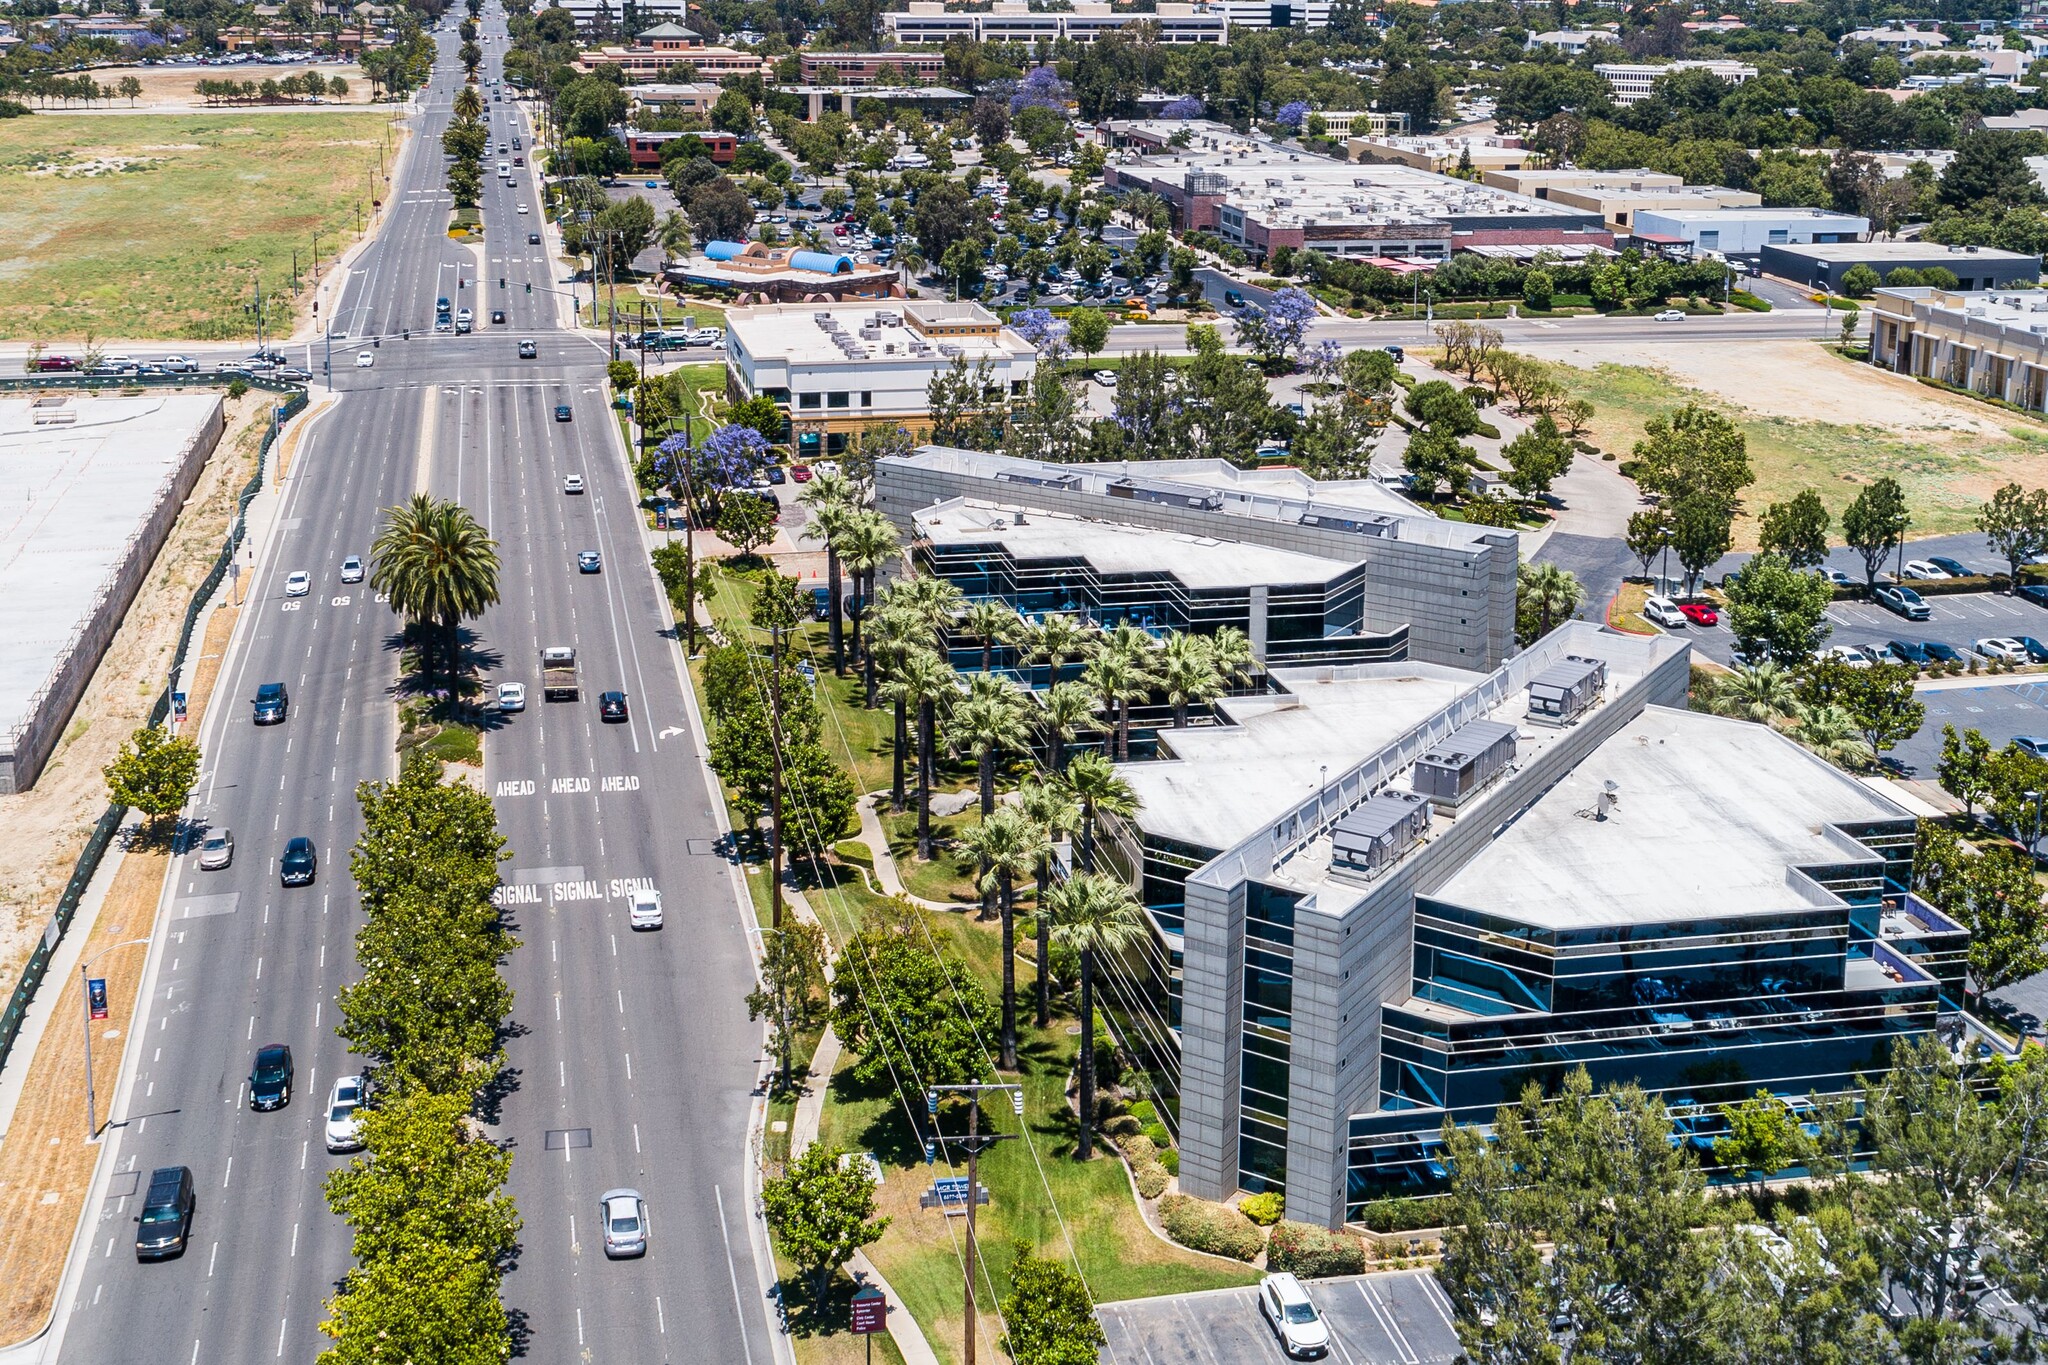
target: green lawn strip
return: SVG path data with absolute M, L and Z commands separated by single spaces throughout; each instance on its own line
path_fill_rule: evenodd
M 821 1317 L 815 1309 L 810 1282 L 778 1251 L 774 1256 L 783 1301 L 789 1308 L 788 1319 L 795 1356 L 800 1365 L 866 1365 L 871 1359 L 884 1365 L 903 1365 L 903 1357 L 888 1333 L 872 1333 L 872 1342 L 850 1332 L 850 1301 L 856 1285 L 844 1270 L 834 1276 L 825 1311 Z
M 272 327 L 290 324 L 293 253 L 297 251 L 301 292 L 310 287 L 315 238 L 324 270 L 358 230 L 357 205 L 365 212 L 392 118 L 387 112 L 307 112 L 253 114 L 231 112 L 185 115 L 41 115 L 0 123 L 0 236 L 9 242 L 14 267 L 0 276 L 0 334 L 19 338 L 214 339 L 255 335 L 254 288 L 260 278 Z
M 2020 440 L 1935 445 L 1905 437 L 1889 429 L 1756 415 L 1681 384 L 1658 370 L 1609 362 L 1590 370 L 1561 365 L 1558 372 L 1576 396 L 1592 401 L 1596 410 L 1588 435 L 1594 444 L 1626 460 L 1649 420 L 1696 400 L 1725 413 L 1744 431 L 1756 482 L 1743 492 L 1743 515 L 1734 532 L 1738 548 L 1753 548 L 1757 518 L 1771 502 L 1784 500 L 1809 487 L 1816 489 L 1836 520 L 1863 485 L 1887 473 L 1901 482 L 1914 513 L 1913 534 L 1920 537 L 1971 528 L 1989 482 L 2010 462 L 2039 452 L 2037 443 Z

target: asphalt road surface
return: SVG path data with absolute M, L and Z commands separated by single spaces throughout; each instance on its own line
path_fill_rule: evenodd
M 525 239 L 541 222 L 532 175 L 487 184 L 485 260 L 447 238 L 439 136 L 460 78 L 452 31 L 393 188 L 393 213 L 338 298 L 335 382 L 341 400 L 304 435 L 272 537 L 243 581 L 250 597 L 204 726 L 200 803 L 236 836 L 234 866 L 209 874 L 179 859 L 138 1017 L 138 1067 L 119 1093 L 106 1159 L 115 1174 L 67 1287 L 54 1338 L 65 1361 L 311 1361 L 323 1348 L 324 1305 L 350 1265 L 348 1231 L 323 1203 L 324 1176 L 347 1159 L 324 1152 L 321 1111 L 332 1079 L 360 1068 L 334 1033 L 336 988 L 354 977 L 353 936 L 362 921 L 346 863 L 360 824 L 355 785 L 395 772 L 396 620 L 364 585 L 339 582 L 341 559 L 368 552 L 383 509 L 422 489 L 461 499 L 499 539 L 503 601 L 470 632 L 487 680 L 525 680 L 531 703 L 486 735 L 486 782 L 513 853 L 504 873 L 510 926 L 523 944 L 506 969 L 516 993 L 509 1080 L 493 1129 L 515 1152 L 510 1187 L 525 1225 L 505 1296 L 528 1360 L 776 1362 L 749 1188 L 746 1135 L 762 1048 L 741 1001 L 751 977 L 746 914 L 722 846 L 629 477 L 602 394 L 602 348 L 557 329 L 549 260 Z M 139 1266 L 131 1253 L 139 1183 L 168 1163 L 192 1167 L 199 1201 L 190 1251 L 180 1260 Z M 607 1262 L 595 1218 L 600 1191 L 637 1186 L 651 1205 L 652 1249 L 642 1261 Z M 254 1114 L 243 1091 L 256 1046 L 290 1043 L 299 1078 L 287 1109 Z M 539 700 L 537 648 L 555 643 L 578 648 L 586 690 L 575 703 Z M 432 334 L 434 299 L 443 293 L 480 314 L 506 306 L 508 325 L 461 337 Z M 276 859 L 288 837 L 314 838 L 321 862 L 313 887 L 282 889 Z M 664 892 L 666 930 L 635 935 L 625 926 L 625 889 L 649 882 Z M 288 683 L 292 710 L 285 725 L 255 728 L 247 701 L 265 680 Z M 631 721 L 600 725 L 596 692 L 627 691 Z M 492 141 L 531 131 L 509 105 L 492 104 Z M 283 577 L 300 568 L 313 575 L 311 595 L 284 599 Z M 578 574 L 575 550 L 599 549 L 604 571 Z M 587 495 L 560 493 L 567 472 L 585 477 Z M 518 360 L 516 339 L 537 340 L 539 358 Z M 485 75 L 495 74 L 502 45 L 488 44 Z

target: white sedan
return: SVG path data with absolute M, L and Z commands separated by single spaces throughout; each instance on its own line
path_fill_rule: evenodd
M 1903 578 L 1910 580 L 1921 580 L 1925 581 L 1944 580 L 1953 577 L 1948 572 L 1927 560 L 1916 560 L 1906 562 L 1903 567 Z
M 1972 647 L 1977 654 L 1987 658 L 2022 664 L 2029 662 L 2029 655 L 2024 645 L 2017 639 L 2006 637 L 1991 637 L 1976 640 Z
M 287 576 L 284 589 L 285 597 L 302 597 L 308 595 L 310 588 L 310 574 L 306 571 L 294 571 Z
M 526 704 L 526 690 L 522 682 L 507 682 L 499 685 L 496 692 L 496 701 L 497 709 L 504 712 L 522 711 Z
M 1840 662 L 1852 668 L 1871 668 L 1875 662 L 1870 653 L 1858 647 L 1846 645 L 1830 646 L 1821 656 L 1826 659 Z
M 374 366 L 375 360 L 373 352 L 368 350 L 358 351 L 355 362 L 357 368 L 368 368 Z
M 1666 309 L 1653 314 L 1653 321 L 1662 322 L 1677 322 L 1685 320 L 1687 315 L 1681 310 L 1675 309 Z
M 516 210 L 519 215 L 527 215 L 529 212 L 528 206 L 522 202 L 516 205 Z
M 633 929 L 661 929 L 663 925 L 662 898 L 659 890 L 640 888 L 632 891 L 629 909 L 629 927 Z

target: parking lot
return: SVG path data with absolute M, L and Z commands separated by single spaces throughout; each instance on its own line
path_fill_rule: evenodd
M 1979 638 L 2022 635 L 2048 640 L 2048 610 L 2026 600 L 1995 592 L 1924 596 L 1931 613 L 1927 621 L 1912 622 L 1872 602 L 1839 600 L 1830 606 L 1825 616 L 1832 628 L 1826 644 L 1885 647 L 1893 639 L 1916 643 L 1939 642 L 1972 657 L 1972 643 Z M 1720 624 L 1712 627 L 1691 626 L 1667 628 L 1665 632 L 1685 638 L 1699 654 L 1724 665 L 1730 664 L 1734 641 L 1724 612 Z
M 2048 735 L 2048 674 L 2036 676 L 2017 675 L 1997 681 L 1958 686 L 1921 685 L 1916 696 L 1927 708 L 1921 731 L 1890 754 L 1915 777 L 1932 779 L 1940 752 L 1943 725 L 1953 725 L 1959 732 L 1976 728 L 1998 749 L 2019 735 Z
M 1097 1310 L 1108 1340 L 1099 1358 L 1107 1365 L 1247 1365 L 1287 1359 L 1256 1305 L 1255 1289 L 1244 1288 L 1106 1304 Z M 1307 1287 L 1331 1331 L 1332 1348 L 1326 1359 L 1341 1365 L 1446 1365 L 1460 1356 L 1448 1299 L 1429 1271 L 1406 1271 L 1312 1282 Z

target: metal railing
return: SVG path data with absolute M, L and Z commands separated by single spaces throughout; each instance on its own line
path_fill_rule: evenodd
M 126 806 L 110 803 L 99 817 L 47 925 L 30 956 L 0 1016 L 0 1070 L 8 1064 L 20 1027 L 53 957 L 126 814 Z M 219 375 L 221 383 L 247 377 L 253 386 L 292 395 L 277 411 L 260 444 L 256 472 L 238 493 L 235 514 L 224 546 L 189 602 L 168 673 L 173 680 L 184 665 L 203 607 L 218 588 L 247 532 L 246 509 L 262 489 L 270 454 L 286 422 L 306 408 L 309 398 L 303 386 L 287 386 L 242 375 Z M 0 388 L 86 387 L 82 384 L 50 385 L 49 378 L 91 379 L 103 387 L 103 379 L 86 376 L 37 376 L 25 382 L 0 378 Z M 159 728 L 170 714 L 172 685 L 168 680 L 150 710 L 147 727 Z M 180 383 L 213 380 L 216 376 L 164 376 Z

